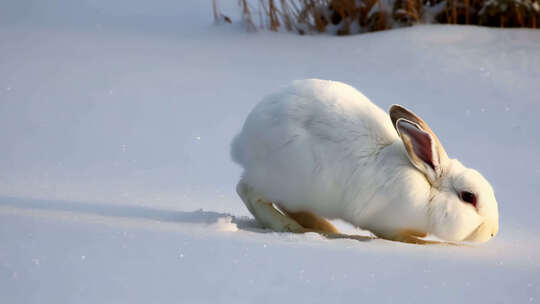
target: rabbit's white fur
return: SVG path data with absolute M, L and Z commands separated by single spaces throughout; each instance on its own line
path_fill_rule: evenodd
M 403 142 L 387 114 L 354 88 L 339 82 L 311 79 L 299 81 L 267 97 L 251 111 L 240 134 L 233 141 L 231 153 L 234 160 L 244 168 L 238 191 L 249 209 L 262 224 L 276 230 L 294 230 L 271 224 L 271 219 L 262 220 L 256 213 L 266 211 L 259 210 L 255 202 L 272 202 L 287 212 L 309 212 L 325 218 L 342 219 L 360 228 L 369 230 L 381 237 L 397 240 L 404 231 L 432 233 L 440 238 L 453 241 L 485 241 L 497 233 L 498 227 L 497 203 L 489 183 L 476 171 L 466 168 L 456 160 L 448 159 L 441 146 L 440 166 L 434 166 L 439 170 L 424 169 L 408 154 Z M 460 191 L 467 191 L 477 194 L 477 208 L 460 200 Z M 407 120 L 397 120 L 396 126 L 412 129 L 421 127 Z M 282 218 L 274 220 L 278 222 L 288 221 L 285 211 Z M 431 151 L 436 153 L 438 140 Z M 428 138 L 432 140 L 437 137 L 433 134 Z

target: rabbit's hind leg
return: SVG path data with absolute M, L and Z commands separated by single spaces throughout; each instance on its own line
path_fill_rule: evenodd
M 301 212 L 288 212 L 287 210 L 287 214 L 293 219 L 305 228 L 310 230 L 316 232 L 327 235 L 332 234 L 339 234 L 339 230 L 331 223 L 325 219 L 313 213 L 309 212 L 299 211 Z
M 239 195 L 250 212 L 261 225 L 272 230 L 280 232 L 291 232 L 302 233 L 307 231 L 306 229 L 292 218 L 276 209 L 272 203 L 266 200 L 256 193 L 252 187 L 241 181 L 240 181 L 237 186 L 236 190 Z

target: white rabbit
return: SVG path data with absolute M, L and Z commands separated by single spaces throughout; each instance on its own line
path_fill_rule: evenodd
M 415 242 L 429 233 L 447 241 L 463 241 L 486 242 L 498 232 L 498 208 L 494 193 L 489 183 L 477 171 L 465 167 L 457 160 L 449 158 L 435 135 L 423 120 L 402 106 L 392 105 L 388 115 L 353 87 L 339 82 L 311 79 L 296 81 L 291 85 L 267 97 L 255 107 L 249 115 L 240 134 L 233 140 L 231 152 L 233 160 L 244 168 L 243 175 L 236 189 L 249 210 L 262 225 L 273 230 L 297 232 L 314 231 L 331 234 L 339 231 L 325 219 L 341 219 L 357 227 L 368 230 L 380 237 L 393 240 Z

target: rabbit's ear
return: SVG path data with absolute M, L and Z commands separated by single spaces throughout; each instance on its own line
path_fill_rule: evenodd
M 390 107 L 389 113 L 394 127 L 398 132 L 396 123 L 398 119 L 403 118 L 416 124 L 424 131 L 430 134 L 435 141 L 440 160 L 444 163 L 448 158 L 445 150 L 441 144 L 437 136 L 425 122 L 417 115 L 408 109 L 400 105 L 395 104 Z
M 426 175 L 431 184 L 435 184 L 442 173 L 440 159 L 435 139 L 431 135 L 431 134 L 421 129 L 420 125 L 403 118 L 399 118 L 396 123 L 396 128 L 404 144 L 410 161 L 415 167 Z

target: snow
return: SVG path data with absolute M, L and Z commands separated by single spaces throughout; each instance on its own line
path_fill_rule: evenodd
M 336 301 L 439 303 L 471 302 L 488 303 L 536 303 L 540 301 L 540 203 L 539 122 L 540 31 L 456 26 L 423 26 L 349 37 L 303 36 L 262 32 L 246 33 L 240 23 L 212 26 L 211 1 L 148 1 L 52 0 L 46 3 L 25 0 L 9 3 L 0 12 L 0 196 L 0 303 L 206 303 L 299 302 L 318 303 Z M 452 246 L 418 246 L 386 241 L 328 240 L 316 234 L 295 235 L 268 232 L 258 228 L 233 190 L 241 170 L 229 159 L 229 145 L 249 111 L 264 95 L 295 79 L 314 77 L 348 82 L 384 109 L 398 102 L 420 114 L 437 133 L 449 155 L 482 172 L 494 187 L 500 210 L 500 232 L 494 240 L 482 245 Z M 239 20 L 235 2 L 220 1 L 222 13 Z

